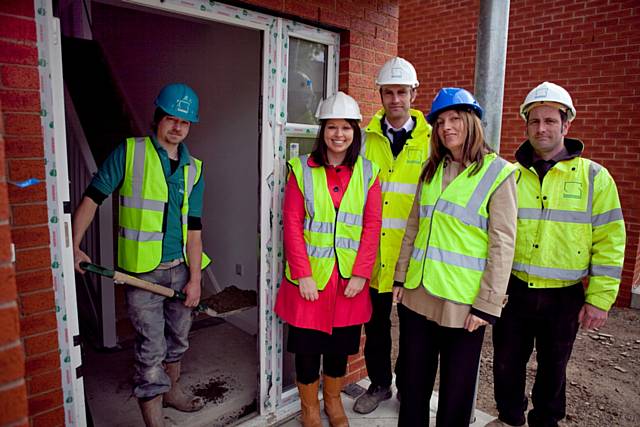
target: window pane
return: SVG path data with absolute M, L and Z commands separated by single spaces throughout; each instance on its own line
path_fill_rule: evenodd
M 310 124 L 316 124 L 315 114 L 318 103 L 324 97 L 326 89 L 326 68 L 328 52 L 328 47 L 325 45 L 291 37 L 289 45 L 288 80 L 288 122 Z
M 296 157 L 304 154 L 308 154 L 312 151 L 316 138 L 288 137 L 286 141 L 286 158 L 288 162 L 292 157 Z

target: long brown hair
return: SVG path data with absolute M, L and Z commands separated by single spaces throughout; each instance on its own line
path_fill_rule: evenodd
M 462 109 L 457 110 L 461 117 L 465 126 L 466 131 L 466 135 L 462 151 L 462 164 L 469 164 L 476 162 L 469 174 L 471 176 L 479 172 L 483 165 L 483 160 L 485 155 L 493 152 L 493 149 L 484 141 L 484 134 L 481 121 L 475 113 Z M 438 123 L 436 119 L 433 127 L 430 142 L 430 155 L 426 162 L 420 177 L 421 182 L 423 180 L 428 183 L 432 180 L 440 163 L 450 151 L 444 145 L 438 135 Z
M 355 164 L 361 148 L 361 131 L 358 122 L 354 119 L 345 119 L 349 124 L 353 130 L 353 139 L 352 143 L 348 148 L 342 164 L 348 167 L 353 167 Z M 327 146 L 324 140 L 324 135 L 328 120 L 322 120 L 320 130 L 312 151 L 311 156 L 315 163 L 324 166 L 330 165 L 327 156 Z

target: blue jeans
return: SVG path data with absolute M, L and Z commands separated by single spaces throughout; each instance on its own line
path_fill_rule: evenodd
M 192 321 L 192 309 L 184 306 L 183 302 L 169 299 L 151 292 L 133 287 L 127 287 L 128 314 L 136 333 L 134 350 L 135 360 L 134 386 L 133 393 L 136 398 L 149 398 L 169 391 L 171 382 L 163 367 L 163 363 L 171 363 L 179 361 L 188 348 L 188 335 Z M 174 267 L 162 270 L 157 269 L 148 273 L 136 274 L 138 278 L 180 291 L 184 288 L 189 278 L 189 271 L 186 264 L 182 263 Z

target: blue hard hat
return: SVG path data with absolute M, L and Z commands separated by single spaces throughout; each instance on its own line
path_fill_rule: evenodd
M 181 83 L 171 83 L 162 88 L 154 102 L 156 106 L 160 108 L 170 115 L 195 123 L 199 121 L 198 111 L 199 107 L 199 99 L 195 91 L 185 84 Z
M 471 109 L 481 120 L 483 116 L 483 109 L 473 95 L 468 91 L 462 88 L 457 88 L 450 87 L 440 89 L 432 102 L 431 110 L 426 118 L 429 123 L 433 125 L 440 113 L 450 109 L 465 109 L 465 107 Z

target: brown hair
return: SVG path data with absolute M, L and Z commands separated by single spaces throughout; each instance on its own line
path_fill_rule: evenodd
M 345 119 L 349 124 L 353 130 L 353 139 L 352 143 L 348 148 L 343 163 L 346 167 L 353 167 L 355 164 L 361 148 L 361 132 L 358 123 L 355 119 Z M 325 130 L 328 120 L 321 120 L 321 125 L 320 130 L 312 151 L 311 156 L 315 163 L 324 166 L 329 165 L 327 154 L 327 147 L 324 138 Z
M 486 143 L 481 122 L 477 115 L 472 112 L 465 110 L 457 110 L 461 117 L 465 126 L 466 131 L 466 135 L 462 150 L 463 154 L 462 159 L 463 164 L 470 164 L 476 162 L 469 174 L 471 176 L 479 172 L 483 165 L 483 160 L 485 155 L 493 152 L 493 149 Z M 438 123 L 436 119 L 433 127 L 430 142 L 430 155 L 426 162 L 420 177 L 421 182 L 423 180 L 428 183 L 432 180 L 440 163 L 450 151 L 443 144 L 438 135 Z

